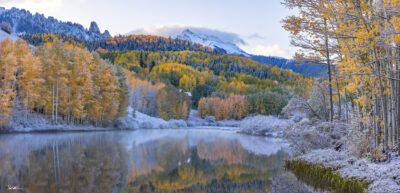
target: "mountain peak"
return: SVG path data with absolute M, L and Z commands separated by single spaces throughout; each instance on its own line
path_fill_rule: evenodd
M 109 31 L 107 30 L 105 30 L 103 34 L 105 37 L 111 37 L 111 35 Z
M 186 30 L 182 31 L 182 34 L 194 34 L 194 32 L 193 32 L 189 29 L 184 29 Z
M 204 46 L 211 47 L 211 48 L 225 51 L 228 54 L 241 56 L 250 57 L 250 55 L 245 52 L 232 42 L 223 41 L 222 39 L 216 36 L 212 35 L 205 34 L 200 32 L 193 32 L 193 31 L 189 29 L 184 29 L 181 34 L 176 37 L 179 39 L 186 40 L 191 42 L 200 44 Z
M 95 33 L 100 34 L 101 33 L 99 28 L 96 22 L 94 21 L 93 20 L 90 24 L 90 26 L 89 31 Z

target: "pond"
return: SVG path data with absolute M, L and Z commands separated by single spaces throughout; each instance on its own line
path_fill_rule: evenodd
M 284 169 L 284 160 L 290 156 L 287 152 L 288 144 L 272 138 L 256 137 L 237 134 L 233 131 L 199 129 L 181 130 L 167 130 L 114 131 L 104 132 L 58 133 L 7 134 L 0 136 L 0 192 L 116 192 L 263 192 L 314 192 L 308 186 L 298 181 L 294 175 Z

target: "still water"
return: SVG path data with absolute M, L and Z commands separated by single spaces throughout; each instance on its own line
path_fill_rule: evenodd
M 285 158 L 289 156 L 287 149 L 288 145 L 275 139 L 237 134 L 232 131 L 204 130 L 147 130 L 104 132 L 26 134 L 18 134 L 0 135 L 0 192 L 30 192 L 34 193 L 73 192 L 87 193 L 92 192 L 212 192 L 310 192 L 309 188 L 297 181 L 295 177 L 283 168 Z

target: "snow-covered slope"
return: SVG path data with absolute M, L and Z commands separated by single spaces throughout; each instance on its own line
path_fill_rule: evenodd
M 224 50 L 227 54 L 237 55 L 242 56 L 249 57 L 250 55 L 248 54 L 233 43 L 231 42 L 226 42 L 215 36 L 207 35 L 199 33 L 196 33 L 188 29 L 186 29 L 179 35 L 176 38 L 196 43 L 213 48 L 214 49 Z
M 28 11 L 23 9 L 19 9 L 15 8 L 7 9 L 0 7 L 0 22 L 6 22 L 11 24 L 14 33 L 18 34 L 33 34 L 44 33 L 63 34 L 74 37 L 79 39 L 88 40 L 94 40 L 106 38 L 111 37 L 107 30 L 103 33 L 101 33 L 96 23 L 94 22 L 91 23 L 90 29 L 86 29 L 81 25 L 76 23 L 68 22 L 63 22 L 58 20 L 53 17 L 46 17 L 42 14 L 37 13 L 33 15 Z
M 16 41 L 18 38 L 18 36 L 14 34 L 9 34 L 1 29 L 0 30 L 0 42 L 6 39 L 7 38 L 11 39 L 12 41 Z
M 14 42 L 17 40 L 18 40 L 19 37 L 15 34 L 14 33 L 10 34 L 1 29 L 0 30 L 0 42 L 1 42 L 7 38 L 8 38 Z M 31 50 L 32 51 L 34 52 L 35 51 L 35 47 L 34 46 L 29 44 L 29 46 Z M 0 11 L 1 13 L 1 9 Z

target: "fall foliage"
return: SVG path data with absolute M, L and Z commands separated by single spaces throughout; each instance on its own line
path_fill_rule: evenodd
M 118 117 L 125 115 L 127 102 L 127 90 L 125 78 L 125 73 L 102 59 L 95 53 L 91 53 L 86 49 L 77 47 L 73 47 L 60 41 L 54 41 L 53 43 L 38 47 L 34 55 L 27 44 L 23 40 L 19 39 L 14 44 L 11 40 L 7 39 L 1 43 L 0 60 L 2 64 L 0 68 L 2 77 L 0 81 L 1 88 L 1 122 L 3 126 L 7 126 L 7 119 L 12 113 L 15 108 L 22 106 L 26 111 L 26 117 L 30 112 L 43 113 L 47 115 L 51 115 L 51 120 L 55 123 L 62 121 L 69 123 L 89 124 L 92 123 L 98 125 L 106 124 Z

